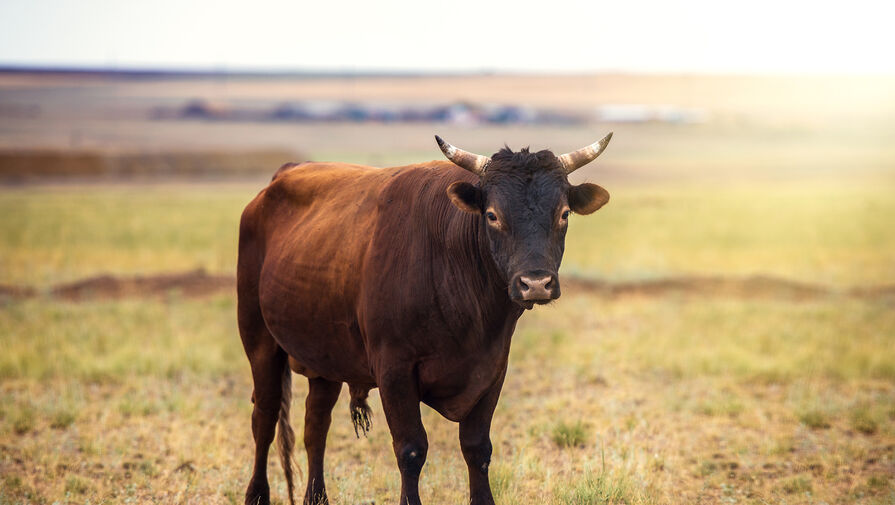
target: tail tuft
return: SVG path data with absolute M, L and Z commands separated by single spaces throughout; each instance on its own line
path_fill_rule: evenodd
M 285 366 L 282 382 L 282 391 L 277 433 L 277 442 L 286 481 L 290 504 L 295 505 L 294 496 L 293 469 L 293 459 L 292 454 L 295 443 L 295 435 L 290 423 L 290 413 L 292 392 L 291 381 L 291 370 L 289 366 Z

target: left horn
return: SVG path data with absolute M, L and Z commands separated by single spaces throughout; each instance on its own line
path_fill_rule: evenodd
M 565 170 L 566 174 L 570 174 L 577 169 L 589 163 L 598 157 L 606 148 L 613 134 L 611 131 L 602 139 L 590 145 L 572 152 L 561 155 L 559 158 Z
M 441 150 L 446 157 L 455 164 L 479 176 L 483 175 L 484 171 L 490 161 L 489 157 L 479 155 L 462 150 L 444 141 L 443 139 L 436 135 L 435 138 L 438 145 Z

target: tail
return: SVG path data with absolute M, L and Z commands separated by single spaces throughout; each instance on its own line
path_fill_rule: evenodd
M 278 448 L 285 476 L 290 504 L 295 505 L 294 496 L 293 469 L 293 459 L 292 454 L 295 443 L 295 435 L 290 423 L 290 414 L 292 391 L 291 383 L 292 375 L 292 371 L 288 365 L 284 367 L 284 372 L 282 382 L 282 389 L 277 434 L 277 440 Z

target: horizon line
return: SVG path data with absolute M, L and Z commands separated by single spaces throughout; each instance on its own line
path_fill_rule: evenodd
M 100 65 L 9 64 L 0 62 L 0 74 L 49 74 L 100 75 L 124 77 L 260 77 L 343 78 L 416 78 L 439 77 L 526 76 L 590 76 L 605 75 L 706 77 L 721 76 L 746 77 L 895 77 L 895 72 L 813 72 L 743 71 L 647 70 L 613 69 L 572 71 L 518 70 L 502 70 L 485 68 L 461 70 L 415 70 L 382 68 L 378 69 L 356 69 L 274 68 L 178 66 Z

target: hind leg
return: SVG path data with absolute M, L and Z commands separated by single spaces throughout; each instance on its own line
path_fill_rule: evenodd
M 249 356 L 254 381 L 252 423 L 252 433 L 256 445 L 253 474 L 247 489 L 245 503 L 249 505 L 269 505 L 269 487 L 267 475 L 267 464 L 270 445 L 274 439 L 281 404 L 283 375 L 286 364 L 286 355 L 270 337 L 269 344 L 256 346 Z
M 267 463 L 270 445 L 273 442 L 280 411 L 284 370 L 287 361 L 285 353 L 270 338 L 270 345 L 259 345 L 249 354 L 254 382 L 252 424 L 252 433 L 256 444 L 253 474 L 246 492 L 245 504 L 250 505 L 269 505 L 269 488 L 267 474 Z
M 277 343 L 266 325 L 260 305 L 259 279 L 264 256 L 258 246 L 264 242 L 259 235 L 256 220 L 256 202 L 252 201 L 246 208 L 240 221 L 239 250 L 237 265 L 237 317 L 240 336 L 251 367 L 254 385 L 253 395 L 252 432 L 256 447 L 253 474 L 246 492 L 245 504 L 266 505 L 270 503 L 267 470 L 268 453 L 279 422 L 280 448 L 289 495 L 289 502 L 294 504 L 292 476 L 291 454 L 295 439 L 288 421 L 291 398 L 291 374 L 286 353 Z
M 304 501 L 304 505 L 323 505 L 329 503 L 326 493 L 324 478 L 324 458 L 326 439 L 331 422 L 331 412 L 338 398 L 342 386 L 341 382 L 334 382 L 319 378 L 309 378 L 309 392 L 306 400 L 304 440 L 308 461 L 308 482 Z
M 246 505 L 266 505 L 270 503 L 267 473 L 267 464 L 270 445 L 273 441 L 283 401 L 286 408 L 284 414 L 288 415 L 288 402 L 291 398 L 291 379 L 286 354 L 275 341 L 264 322 L 257 300 L 257 292 L 253 283 L 245 282 L 244 276 L 239 281 L 238 317 L 239 329 L 245 351 L 251 367 L 254 385 L 252 396 L 254 406 L 251 419 L 252 431 L 255 444 L 255 453 L 253 474 L 247 489 L 245 499 Z M 290 468 L 287 472 L 287 481 L 291 481 Z M 291 432 L 286 419 L 287 431 Z

